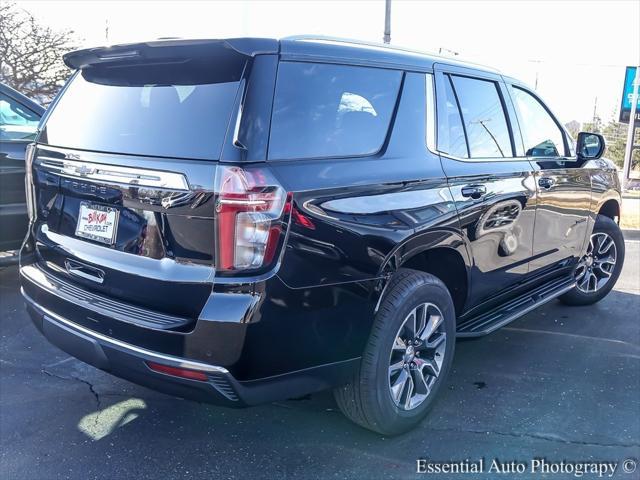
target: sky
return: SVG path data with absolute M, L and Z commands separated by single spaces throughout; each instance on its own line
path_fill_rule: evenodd
M 595 111 L 605 122 L 617 114 L 621 98 L 625 65 L 640 65 L 640 0 L 612 1 L 602 0 L 474 1 L 392 0 L 391 27 L 391 44 L 432 53 L 438 53 L 491 66 L 536 88 L 562 122 L 592 120 Z M 163 37 L 214 38 L 246 36 L 279 38 L 290 35 L 313 34 L 382 42 L 385 6 L 384 1 L 293 0 L 283 1 L 255 0 L 218 1 L 18 1 L 21 7 L 52 27 L 73 29 L 82 47 L 142 41 Z

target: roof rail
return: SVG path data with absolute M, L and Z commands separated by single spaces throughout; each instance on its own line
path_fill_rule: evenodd
M 337 37 L 308 34 L 303 34 L 284 37 L 280 40 L 299 41 L 306 41 L 313 42 L 352 45 L 356 45 L 372 47 L 407 53 L 426 56 L 441 59 L 445 62 L 455 61 L 461 64 L 466 64 L 477 67 L 496 73 L 502 73 L 497 69 L 480 63 L 459 59 L 455 59 L 436 54 L 403 47 L 394 46 L 389 44 Z
M 327 43 L 337 43 L 357 45 L 375 47 L 401 51 L 409 53 L 421 54 L 422 55 L 427 55 L 426 52 L 395 46 L 389 44 L 353 39 L 338 37 L 319 35 L 303 34 L 301 35 L 296 35 L 284 37 L 281 40 L 302 41 L 315 41 Z

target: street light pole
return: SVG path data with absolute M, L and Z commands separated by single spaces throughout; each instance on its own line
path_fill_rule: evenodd
M 623 189 L 627 188 L 629 178 L 631 169 L 631 161 L 634 148 L 635 134 L 635 125 L 640 81 L 640 66 L 636 66 L 635 73 L 635 77 L 633 83 L 633 92 L 631 102 L 631 107 L 625 152 L 623 168 Z
M 385 22 L 383 42 L 386 44 L 389 44 L 391 39 L 391 26 L 390 22 L 391 10 L 391 0 L 385 0 Z

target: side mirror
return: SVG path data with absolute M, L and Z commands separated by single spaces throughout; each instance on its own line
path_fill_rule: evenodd
M 580 132 L 578 135 L 576 148 L 578 157 L 582 159 L 597 159 L 601 157 L 605 149 L 605 140 L 602 135 L 594 133 Z

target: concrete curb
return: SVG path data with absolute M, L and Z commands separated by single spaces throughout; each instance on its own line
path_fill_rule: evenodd
M 622 230 L 625 240 L 631 240 L 636 241 L 640 240 L 640 230 L 635 230 L 626 229 Z

